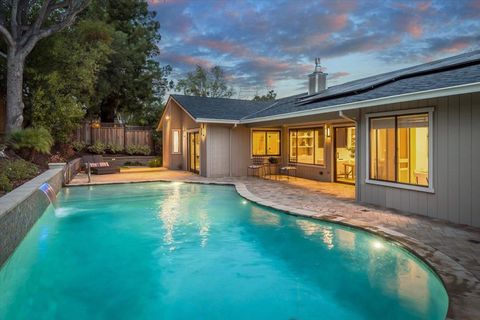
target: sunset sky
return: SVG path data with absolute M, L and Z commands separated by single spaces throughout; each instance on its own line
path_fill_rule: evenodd
M 282 97 L 306 91 L 307 74 L 313 71 L 315 57 L 321 57 L 324 69 L 329 75 L 328 86 L 477 49 L 480 42 L 480 0 L 409 1 L 378 1 L 346 0 L 342 1 L 270 0 L 149 0 L 151 9 L 157 11 L 157 18 L 161 24 L 162 39 L 160 43 L 162 65 L 170 64 L 174 71 L 172 77 L 175 81 L 198 64 L 207 67 L 219 64 L 226 70 L 229 82 L 236 91 L 235 98 L 250 98 L 257 93 L 263 94 L 268 89 L 273 89 Z

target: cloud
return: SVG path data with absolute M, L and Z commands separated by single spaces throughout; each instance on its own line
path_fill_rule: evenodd
M 330 79 L 345 81 L 361 76 L 389 71 L 398 67 L 463 52 L 478 47 L 480 24 L 480 0 L 464 1 L 443 1 L 439 0 L 406 2 L 398 0 L 379 2 L 375 0 L 356 1 L 352 0 L 333 1 L 327 0 L 304 1 L 292 0 L 244 0 L 240 1 L 218 0 L 149 0 L 150 7 L 158 12 L 157 17 L 161 24 L 162 40 L 159 44 L 161 50 L 160 63 L 173 65 L 175 77 L 180 77 L 198 65 L 207 66 L 220 65 L 225 69 L 233 85 L 248 87 L 276 86 L 280 83 L 293 93 L 299 88 L 313 69 L 313 59 L 318 56 L 322 58 L 322 64 L 331 71 Z M 361 63 L 357 59 L 367 59 L 376 64 L 372 68 Z
M 328 75 L 328 79 L 332 80 L 336 80 L 343 77 L 349 76 L 351 74 L 348 72 L 335 72 L 333 73 Z

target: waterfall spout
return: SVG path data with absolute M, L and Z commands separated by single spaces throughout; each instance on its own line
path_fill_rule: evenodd
M 39 190 L 43 192 L 49 200 L 51 204 L 55 207 L 57 198 L 54 190 L 51 186 L 51 185 L 47 183 L 43 183 L 39 188 Z

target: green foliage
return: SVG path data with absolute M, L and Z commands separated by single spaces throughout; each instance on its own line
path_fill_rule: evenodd
M 158 157 L 154 159 L 149 161 L 149 164 L 148 162 L 149 167 L 162 167 L 163 164 L 162 157 Z
M 47 129 L 40 127 L 37 128 L 32 127 L 17 131 L 11 134 L 8 138 L 8 143 L 11 148 L 15 150 L 27 151 L 33 159 L 35 153 L 49 154 L 54 142 L 52 137 L 50 133 Z
M 186 78 L 179 80 L 175 88 L 176 91 L 183 92 L 183 94 L 197 96 L 210 97 L 229 98 L 233 96 L 234 92 L 233 88 L 228 86 L 223 69 L 219 66 L 215 66 L 209 70 L 205 69 L 198 65 L 197 65 L 195 71 L 188 73 Z
M 129 145 L 131 146 L 127 146 L 125 150 L 127 154 L 132 155 L 149 155 L 151 152 L 151 148 L 147 145 Z
M 106 147 L 105 144 L 99 141 L 96 141 L 96 142 L 88 147 L 88 150 L 93 153 L 96 154 L 104 154 L 105 152 Z
M 126 161 L 124 164 L 124 166 L 143 166 L 143 164 L 141 162 L 137 161 Z
M 26 76 L 31 92 L 27 99 L 30 112 L 30 122 L 34 125 L 39 125 L 50 128 L 55 141 L 63 143 L 68 142 L 73 131 L 80 123 L 85 115 L 86 107 L 92 103 L 98 79 L 98 75 L 108 61 L 108 56 L 111 52 L 111 44 L 114 30 L 103 22 L 85 19 L 73 27 L 42 41 L 29 57 L 26 70 Z
M 256 101 L 272 101 L 276 99 L 277 93 L 273 90 L 269 90 L 266 95 L 258 96 L 260 95 L 255 95 L 255 97 L 251 100 Z
M 11 191 L 15 184 L 21 183 L 38 175 L 39 171 L 37 166 L 31 163 L 24 160 L 18 159 L 20 160 L 0 160 L 0 191 L 6 192 Z
M 166 80 L 171 71 L 171 66 L 161 67 L 159 63 L 159 54 L 158 43 L 161 39 L 159 32 L 160 24 L 155 18 L 155 12 L 149 11 L 147 1 L 131 0 L 106 1 L 98 0 L 93 2 L 87 15 L 105 22 L 115 30 L 111 47 L 113 51 L 108 55 L 109 62 L 100 73 L 95 95 L 96 101 L 88 110 L 91 115 L 101 115 L 102 121 L 112 123 L 115 117 L 125 120 L 130 124 L 147 125 L 152 125 L 157 121 L 163 105 L 162 101 L 167 89 L 173 87 L 173 82 Z
M 110 153 L 115 154 L 120 153 L 124 151 L 124 149 L 122 145 L 112 144 L 107 144 L 106 148 Z
M 74 141 L 70 143 L 72 147 L 75 151 L 80 152 L 84 151 L 86 147 L 86 144 L 84 142 L 80 141 Z
M 8 192 L 12 190 L 13 189 L 13 185 L 6 175 L 2 172 L 1 174 L 0 172 L 0 192 Z

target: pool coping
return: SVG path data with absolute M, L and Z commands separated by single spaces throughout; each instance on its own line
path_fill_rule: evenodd
M 359 229 L 381 237 L 398 245 L 404 248 L 422 261 L 432 269 L 437 275 L 445 287 L 449 300 L 448 309 L 446 319 L 450 320 L 457 319 L 473 319 L 480 316 L 480 281 L 460 264 L 439 250 L 425 244 L 412 237 L 390 229 L 378 226 L 373 226 L 357 220 L 343 217 L 341 215 L 329 214 L 318 215 L 315 211 L 295 208 L 278 204 L 274 202 L 260 198 L 249 191 L 244 183 L 237 181 L 187 180 L 189 179 L 153 179 L 155 180 L 133 181 L 121 181 L 102 183 L 101 182 L 70 185 L 66 187 L 136 183 L 161 182 L 177 182 L 197 184 L 218 185 L 223 185 L 234 186 L 237 193 L 242 197 L 256 204 L 285 212 L 286 214 L 314 219 L 347 226 Z

